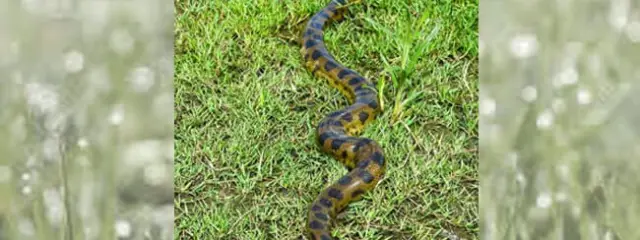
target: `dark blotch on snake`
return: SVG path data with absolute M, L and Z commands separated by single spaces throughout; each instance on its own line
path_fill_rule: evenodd
M 343 176 L 343 177 L 339 179 L 338 183 L 341 185 L 347 185 L 351 183 L 352 182 L 352 178 L 348 175 L 347 175 Z
M 366 104 L 370 107 L 374 109 L 377 109 L 378 108 L 378 104 L 376 100 L 374 99 L 368 99 Z
M 350 70 L 345 68 L 341 70 L 340 70 L 337 75 L 339 79 L 340 78 L 341 79 L 347 76 L 348 75 L 352 74 L 354 73 Z
M 320 124 L 319 127 L 320 128 L 329 126 L 333 126 L 342 127 L 342 123 L 339 121 L 334 119 L 330 119 L 330 120 L 325 121 Z
M 311 56 L 313 60 L 318 60 L 322 55 L 322 53 L 318 50 L 317 49 L 313 51 Z
M 327 72 L 328 72 L 336 68 L 338 65 L 332 61 L 328 60 L 330 61 L 327 61 L 324 67 Z
M 343 126 L 341 122 L 337 120 L 332 120 L 331 122 L 330 120 L 330 125 L 334 126 L 341 127 Z
M 329 200 L 325 198 L 323 198 L 318 201 L 323 205 L 328 208 L 332 206 L 332 202 Z
M 365 183 L 370 183 L 374 180 L 374 176 L 366 170 L 364 169 L 362 169 L 359 173 L 359 177 L 361 177 Z
M 354 152 L 358 152 L 360 149 L 361 148 L 367 145 L 371 142 L 371 140 L 366 138 L 362 138 L 364 139 L 359 139 L 359 140 L 354 147 Z
M 363 111 L 358 114 L 358 115 L 360 122 L 364 124 L 367 119 L 368 119 L 369 115 L 369 114 Z
M 338 150 L 342 145 L 343 143 L 344 145 L 345 141 L 344 139 L 333 139 L 331 143 L 331 148 L 334 150 Z
M 340 118 L 343 120 L 347 122 L 351 122 L 353 119 L 353 118 L 352 114 L 348 113 L 346 114 L 345 114 Z
M 305 48 L 308 48 L 306 49 L 314 47 L 317 43 L 316 41 L 310 39 L 306 41 L 305 42 Z
M 343 194 L 338 189 L 332 188 L 328 190 L 328 196 L 329 196 L 338 200 L 341 200 L 343 198 Z
M 315 31 L 311 29 L 309 29 L 305 32 L 304 36 L 311 36 L 315 34 Z
M 370 161 L 371 160 L 362 160 L 364 161 L 360 161 L 357 166 L 359 168 L 364 168 L 369 165 Z
M 353 77 L 353 78 L 349 80 L 348 84 L 352 86 L 357 86 L 363 83 L 364 81 L 364 79 L 360 77 Z
M 319 213 L 315 213 L 315 217 L 321 220 L 326 221 L 329 219 L 327 214 L 322 213 L 318 212 Z
M 324 144 L 325 141 L 330 138 L 333 137 L 334 134 L 333 134 L 329 132 L 325 132 L 321 134 L 320 134 L 319 138 L 319 142 L 322 144 Z
M 384 157 L 381 153 L 376 151 L 377 152 L 374 152 L 372 156 L 372 160 L 378 164 L 378 165 L 383 166 L 384 164 Z
M 314 21 L 312 21 L 310 25 L 310 26 L 314 28 L 321 29 L 322 27 L 322 23 L 320 21 L 316 20 Z
M 311 209 L 312 211 L 316 212 L 322 210 L 322 207 L 318 205 L 313 205 Z
M 314 220 L 315 221 L 312 221 L 309 225 L 310 228 L 315 230 L 319 230 L 324 228 L 324 225 L 323 224 L 319 222 Z

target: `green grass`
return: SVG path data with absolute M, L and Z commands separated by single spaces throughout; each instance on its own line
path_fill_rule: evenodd
M 176 1 L 175 114 L 175 195 L 175 239 L 300 239 L 304 229 L 308 206 L 320 191 L 347 172 L 340 164 L 320 151 L 314 140 L 316 123 L 325 115 L 347 105 L 346 99 L 322 79 L 313 77 L 303 66 L 298 39 L 306 19 L 330 1 L 273 1 L 269 0 L 231 1 Z M 467 239 L 478 239 L 477 108 L 478 90 L 477 1 L 404 1 L 378 0 L 352 6 L 345 21 L 332 25 L 326 30 L 325 39 L 329 51 L 341 62 L 376 82 L 384 103 L 384 112 L 362 135 L 376 140 L 383 146 L 388 160 L 387 176 L 375 190 L 346 210 L 333 231 L 341 239 L 444 239 L 452 235 Z

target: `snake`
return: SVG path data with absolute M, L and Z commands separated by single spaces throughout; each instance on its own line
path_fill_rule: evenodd
M 331 234 L 331 228 L 335 221 L 337 214 L 341 213 L 350 203 L 361 200 L 364 193 L 371 191 L 385 175 L 386 167 L 385 155 L 379 143 L 369 138 L 358 137 L 369 123 L 373 122 L 382 111 L 377 92 L 373 83 L 355 71 L 346 67 L 337 61 L 328 51 L 324 43 L 323 30 L 329 23 L 343 20 L 348 6 L 361 1 L 333 0 L 322 9 L 314 14 L 307 23 L 302 36 L 302 42 L 301 52 L 304 57 L 304 65 L 313 75 L 328 80 L 329 84 L 341 92 L 348 100 L 349 106 L 329 114 L 318 123 L 316 131 L 316 139 L 322 151 L 330 155 L 346 167 L 348 173 L 322 191 L 308 208 L 308 217 L 305 229 L 307 237 L 314 240 L 327 240 L 334 239 Z

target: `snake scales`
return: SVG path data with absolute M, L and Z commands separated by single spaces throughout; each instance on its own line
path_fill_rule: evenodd
M 333 0 L 310 19 L 304 31 L 301 52 L 304 56 L 306 68 L 315 75 L 327 79 L 331 86 L 338 89 L 348 99 L 350 106 L 331 113 L 321 120 L 317 128 L 317 140 L 323 152 L 330 154 L 344 165 L 350 172 L 319 194 L 309 209 L 306 229 L 308 238 L 326 240 L 333 239 L 330 233 L 330 227 L 337 214 L 343 210 L 350 203 L 360 200 L 365 192 L 372 190 L 383 177 L 385 173 L 386 164 L 383 151 L 379 144 L 368 138 L 354 137 L 361 133 L 365 126 L 375 120 L 381 109 L 374 85 L 356 72 L 340 64 L 327 50 L 323 40 L 323 29 L 329 22 L 342 20 L 345 13 L 347 5 L 358 1 L 340 0 Z

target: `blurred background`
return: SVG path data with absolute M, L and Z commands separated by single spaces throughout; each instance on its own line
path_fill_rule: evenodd
M 166 1 L 138 0 L 126 1 L 75 0 L 0 0 L 0 184 L 0 239 L 171 239 L 173 231 L 173 31 L 173 3 Z
M 481 154 L 480 173 L 481 239 L 640 239 L 640 214 L 638 164 L 640 131 L 638 126 L 640 97 L 637 93 L 640 74 L 637 65 L 640 55 L 640 3 L 629 0 L 538 0 L 534 1 L 501 0 L 497 1 L 480 1 L 480 140 Z

